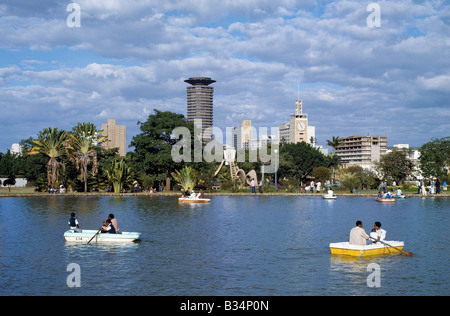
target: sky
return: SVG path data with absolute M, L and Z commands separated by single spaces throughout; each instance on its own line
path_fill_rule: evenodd
M 69 130 L 79 122 L 93 122 L 98 128 L 110 118 L 127 127 L 127 146 L 140 131 L 138 123 L 146 120 L 153 110 L 170 111 L 186 115 L 186 79 L 200 76 L 214 78 L 214 125 L 222 130 L 241 125 L 242 120 L 249 119 L 256 128 L 275 128 L 288 121 L 289 115 L 295 112 L 295 101 L 299 96 L 303 103 L 303 113 L 308 114 L 309 124 L 315 126 L 317 143 L 323 146 L 334 136 L 344 137 L 357 135 L 387 136 L 389 146 L 400 143 L 418 147 L 434 138 L 449 136 L 450 104 L 450 0 L 432 1 L 408 0 L 382 1 L 341 0 L 335 1 L 301 0 L 77 0 L 73 9 L 69 0 L 0 0 L 0 152 L 5 153 L 13 143 L 36 136 L 43 128 L 52 127 Z

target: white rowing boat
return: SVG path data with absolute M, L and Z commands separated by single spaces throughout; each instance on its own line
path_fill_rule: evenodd
M 329 195 L 331 194 L 326 194 L 322 195 L 323 199 L 329 199 L 333 200 L 337 199 L 337 196 L 333 194 Z
M 396 200 L 393 198 L 382 198 L 378 197 L 375 199 L 379 202 L 386 203 L 394 203 Z
M 179 198 L 179 202 L 182 203 L 209 203 L 210 201 L 210 199 L 193 198 Z
M 64 237 L 66 241 L 73 242 L 80 242 L 86 243 L 90 241 L 90 243 L 96 242 L 101 243 L 121 243 L 136 242 L 140 240 L 141 233 L 137 232 L 120 232 L 116 234 L 106 233 L 98 233 L 97 235 L 98 230 L 83 230 L 79 231 L 69 230 L 64 233 Z

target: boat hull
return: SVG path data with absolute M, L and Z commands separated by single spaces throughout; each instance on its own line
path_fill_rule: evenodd
M 337 255 L 359 257 L 375 256 L 388 255 L 393 255 L 402 253 L 398 250 L 402 250 L 404 246 L 404 242 L 398 241 L 389 241 L 385 242 L 394 247 L 387 246 L 386 244 L 379 243 L 367 245 L 353 245 L 348 242 L 330 243 L 329 247 L 332 255 Z M 393 247 L 397 248 L 396 250 Z
M 378 198 L 377 196 L 376 200 L 379 202 L 386 203 L 392 203 L 396 201 L 394 198 L 386 199 L 388 198 Z
M 140 241 L 141 233 L 135 232 L 122 232 L 117 234 L 103 233 L 98 233 L 96 236 L 97 230 L 83 230 L 80 232 L 76 232 L 72 230 L 69 230 L 64 233 L 64 237 L 66 241 L 70 242 L 74 242 L 87 243 L 95 234 L 95 236 L 90 243 L 127 243 Z
M 324 196 L 323 194 L 323 199 L 335 200 L 337 197 L 336 195 L 331 195 L 325 194 Z
M 195 199 L 183 198 L 179 198 L 179 202 L 182 203 L 209 203 L 210 201 L 210 199 Z
M 406 196 L 404 195 L 394 195 L 393 197 L 396 199 L 406 199 Z

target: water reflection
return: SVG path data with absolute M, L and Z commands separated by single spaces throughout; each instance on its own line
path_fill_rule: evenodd
M 442 237 L 447 231 L 449 199 L 437 198 L 431 199 L 412 198 L 386 205 L 364 197 L 339 197 L 334 201 L 327 201 L 320 197 L 292 196 L 283 197 L 251 196 L 213 196 L 209 204 L 180 204 L 177 197 L 70 197 L 53 196 L 42 198 L 0 198 L 0 283 L 0 294 L 83 295 L 127 295 L 134 293 L 145 295 L 394 295 L 412 294 L 417 295 L 450 294 L 447 282 L 450 276 L 448 243 Z M 413 258 L 399 255 L 366 258 L 330 256 L 329 242 L 345 241 L 356 220 L 362 220 L 367 232 L 378 219 L 388 231 L 388 239 L 405 241 L 405 249 L 414 252 Z M 65 242 L 63 236 L 71 212 L 75 212 L 83 229 L 97 229 L 110 212 L 116 215 L 121 231 L 138 231 L 143 233 L 141 243 L 119 244 L 82 244 Z M 66 268 L 71 263 L 80 264 L 82 274 L 82 287 L 76 292 L 68 289 L 65 282 L 68 274 Z M 371 262 L 381 266 L 381 288 L 369 288 L 366 281 L 369 274 L 367 267 Z M 30 227 L 34 228 L 32 234 L 24 233 Z

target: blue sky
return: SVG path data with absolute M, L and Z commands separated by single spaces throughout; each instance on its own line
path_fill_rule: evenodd
M 400 143 L 420 146 L 431 139 L 450 135 L 450 5 L 448 1 L 415 1 L 411 0 L 377 1 L 343 0 L 336 1 L 258 0 L 77 0 L 81 10 L 81 27 L 70 28 L 67 24 L 67 5 L 72 1 L 52 0 L 31 1 L 19 0 L 1 0 L 0 8 L 0 152 L 5 152 L 13 143 L 36 135 L 42 129 L 50 126 L 69 130 L 79 122 L 93 122 L 99 127 L 110 118 L 127 127 L 128 144 L 139 131 L 138 121 L 143 121 L 156 109 L 186 114 L 186 79 L 195 76 L 207 76 L 215 79 L 214 124 L 221 129 L 240 125 L 242 119 L 251 119 L 254 126 L 271 128 L 283 123 L 294 110 L 298 91 L 311 125 L 315 125 L 318 144 L 323 145 L 333 136 L 371 135 L 388 137 L 389 145 Z M 367 25 L 369 3 L 378 3 L 381 11 L 381 26 L 374 28 Z

